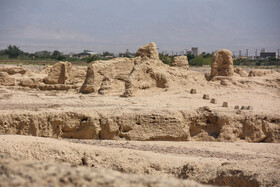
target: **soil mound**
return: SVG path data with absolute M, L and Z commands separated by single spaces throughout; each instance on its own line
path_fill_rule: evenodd
M 223 49 L 218 51 L 214 54 L 213 59 L 211 66 L 211 73 L 210 77 L 211 79 L 216 76 L 233 76 L 234 74 L 234 68 L 233 64 L 232 55 L 231 51 L 230 51 L 226 49 Z
M 264 76 L 268 74 L 271 74 L 275 72 L 274 70 L 253 70 L 249 72 L 249 77 Z
M 158 53 L 156 44 L 153 42 L 148 44 L 147 44 L 139 48 L 137 52 L 136 51 L 136 56 L 140 56 L 142 58 L 146 58 L 155 60 L 159 60 L 159 55 Z
M 128 79 L 125 84 L 125 91 L 122 96 L 124 97 L 128 97 L 133 96 L 134 92 L 135 92 L 139 89 L 146 89 L 154 87 L 164 88 L 168 87 L 169 74 L 167 72 L 168 67 L 165 65 L 163 63 L 159 58 L 159 57 L 155 43 L 150 43 L 140 48 L 137 52 L 138 57 L 135 58 L 135 65 L 129 75 Z
M 140 64 L 135 65 L 127 80 L 125 84 L 125 91 L 122 96 L 124 97 L 128 97 L 133 96 L 133 92 L 134 93 L 139 89 L 148 89 L 153 87 L 164 88 L 168 87 L 169 75 L 164 67 L 160 66 L 164 66 L 161 61 L 157 63 L 159 64 L 158 65 L 151 63 L 148 61 L 145 62 L 143 62 Z
M 87 93 L 98 92 L 102 94 L 103 94 L 112 90 L 121 90 L 122 93 L 123 91 L 125 82 L 134 65 L 134 63 L 135 59 L 123 58 L 117 58 L 112 60 L 104 61 L 100 61 L 94 62 L 88 67 L 87 71 L 86 78 L 80 90 L 81 93 Z
M 162 182 L 166 182 L 166 176 L 169 176 L 170 186 L 174 182 L 175 186 L 179 184 L 174 178 L 194 180 L 201 183 L 228 186 L 279 186 L 279 144 L 254 144 L 244 143 L 194 142 L 167 142 L 111 141 L 56 139 L 27 136 L 17 136 L 3 135 L 0 140 L 0 174 L 0 185 L 9 184 L 13 182 L 19 185 L 25 182 L 35 184 L 39 184 L 47 181 L 65 183 L 67 184 L 72 182 L 78 184 L 85 182 L 93 184 L 98 178 L 103 185 L 102 175 L 107 183 L 116 182 L 118 185 L 118 179 L 125 183 L 132 180 L 137 184 L 136 176 L 130 174 L 145 174 L 145 176 L 140 175 L 143 182 L 153 178 L 154 184 L 158 184 L 158 176 Z M 114 172 L 108 169 L 116 170 L 123 173 Z M 106 181 L 108 176 L 112 181 Z M 185 180 L 180 182 L 189 182 Z
M 167 87 L 168 78 L 167 67 L 159 59 L 159 57 L 155 43 L 151 43 L 139 48 L 136 54 L 137 57 L 131 59 L 125 58 L 117 58 L 112 60 L 106 61 L 98 61 L 93 63 L 88 67 L 86 79 L 80 90 L 81 93 L 88 93 L 97 92 L 100 94 L 105 94 L 111 92 L 123 93 L 124 98 L 132 95 L 137 89 L 146 89 L 154 87 L 164 88 Z
M 49 74 L 51 72 L 52 68 L 52 66 L 46 66 L 39 72 L 42 74 Z
M 241 68 L 236 68 L 235 67 L 234 72 L 242 77 L 248 77 L 248 73 L 244 70 Z
M 68 163 L 62 163 L 50 161 L 45 161 L 19 160 L 5 159 L 0 164 L 0 171 L 2 174 L 0 177 L 0 185 L 7 186 L 91 186 L 100 187 L 109 186 L 116 187 L 120 186 L 129 187 L 129 186 L 146 187 L 150 186 L 157 187 L 195 187 L 206 186 L 190 180 L 180 180 L 173 177 L 139 175 L 133 174 L 126 174 L 108 169 L 79 166 L 74 167 Z
M 6 72 L 0 72 L 0 85 L 7 86 L 14 86 L 15 84 L 15 79 L 9 76 L 10 75 Z
M 84 80 L 85 82 L 86 77 L 86 73 L 87 67 L 82 67 L 72 66 L 72 78 L 71 82 L 74 84 L 83 84 Z
M 41 84 L 42 84 L 43 81 L 42 78 L 38 77 L 25 77 L 18 80 L 18 85 L 20 86 L 32 88 L 36 88 Z
M 22 75 L 28 72 L 28 70 L 22 67 L 12 66 L 3 66 L 5 67 L 0 67 L 0 72 L 6 72 L 10 75 L 18 74 L 22 74 Z
M 187 56 L 176 56 L 176 58 L 175 56 L 171 65 L 173 66 L 182 67 L 186 69 L 189 69 L 189 65 Z
M 65 84 L 70 82 L 71 81 L 72 71 L 72 66 L 70 62 L 59 62 L 55 64 L 51 70 L 48 75 L 44 80 L 45 83 L 48 84 Z

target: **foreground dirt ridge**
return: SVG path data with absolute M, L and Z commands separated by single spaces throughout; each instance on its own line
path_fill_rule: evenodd
M 189 140 L 212 141 L 231 141 L 244 140 L 250 142 L 280 142 L 280 115 L 275 115 L 231 114 L 214 112 L 207 108 L 201 108 L 195 112 L 185 111 L 169 111 L 145 112 L 141 111 L 137 112 L 125 112 L 113 111 L 109 114 L 105 112 L 93 110 L 89 112 L 43 112 L 3 114 L 0 115 L 0 133 L 7 134 L 11 134 L 28 135 L 46 137 L 54 137 L 86 139 L 100 139 L 115 140 L 119 139 L 128 140 L 160 140 L 185 141 Z
M 170 177 L 141 175 L 131 174 L 126 174 L 108 169 L 83 167 L 84 166 L 75 166 L 65 163 L 47 161 L 43 162 L 31 160 L 19 160 L 15 163 L 13 159 L 5 159 L 0 162 L 0 171 L 3 175 L 0 175 L 0 185 L 7 186 L 70 186 L 109 186 L 115 187 L 124 186 L 124 187 L 137 186 L 174 187 L 195 187 L 206 186 L 190 180 L 181 180 Z
M 5 179 L 11 179 L 16 176 L 20 176 L 17 182 L 27 181 L 31 183 L 37 183 L 37 177 L 45 177 L 55 179 L 51 177 L 57 176 L 57 180 L 67 183 L 81 180 L 96 181 L 98 178 L 95 173 L 101 168 L 111 169 L 119 171 L 123 173 L 148 175 L 144 181 L 153 179 L 153 176 L 165 176 L 174 177 L 181 179 L 190 179 L 204 184 L 208 184 L 232 186 L 276 186 L 280 184 L 279 161 L 279 144 L 273 144 L 226 143 L 210 142 L 154 142 L 113 141 L 85 140 L 64 140 L 26 136 L 2 135 L 0 138 L 1 147 L 0 148 L 0 159 L 1 170 L 5 175 L 0 176 Z M 129 182 L 135 178 L 132 175 L 132 179 L 125 179 L 126 175 L 123 176 L 124 182 Z M 36 171 L 40 171 L 40 175 L 31 176 Z M 60 161 L 70 163 L 72 168 Z M 113 178 L 112 182 L 116 181 L 114 175 L 119 173 L 113 173 Z M 102 169 L 100 175 L 105 175 Z M 85 175 L 87 172 L 91 172 L 92 174 Z M 266 152 L 260 152 L 260 150 L 266 150 Z M 78 170 L 81 174 L 75 174 Z M 6 180 L 0 180 L 2 184 Z M 180 184 L 178 180 L 174 184 Z M 109 175 L 104 176 L 105 180 Z M 165 177 L 162 182 L 166 182 Z M 182 180 L 181 183 L 186 184 Z

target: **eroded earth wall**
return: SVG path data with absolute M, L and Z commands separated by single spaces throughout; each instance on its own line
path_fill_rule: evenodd
M 76 138 L 81 139 L 106 139 L 145 140 L 161 140 L 184 141 L 190 140 L 207 141 L 231 141 L 244 140 L 250 142 L 280 142 L 280 115 L 269 116 L 265 115 L 251 115 L 249 114 L 245 116 L 241 114 L 231 115 L 224 113 L 217 113 L 209 111 L 203 111 L 160 111 L 151 113 L 147 112 L 138 112 L 128 113 L 114 112 L 109 115 L 101 111 L 91 111 L 90 113 L 80 112 L 50 112 L 46 113 L 42 112 L 38 112 L 21 114 L 0 114 L 0 133 L 9 134 L 31 135 L 35 136 L 48 137 Z

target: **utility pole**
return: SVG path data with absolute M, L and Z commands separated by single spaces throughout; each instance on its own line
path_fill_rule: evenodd
M 255 58 L 257 58 L 258 49 L 256 49 L 255 52 Z
M 249 52 L 249 49 L 246 49 L 246 57 L 248 58 L 249 53 L 248 55 Z
M 241 55 L 241 50 L 239 50 L 239 58 L 241 58 L 242 54 Z

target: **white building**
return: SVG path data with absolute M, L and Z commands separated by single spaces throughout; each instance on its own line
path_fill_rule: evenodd
M 199 54 L 198 47 L 192 47 L 191 49 L 191 53 L 195 56 L 199 56 Z

